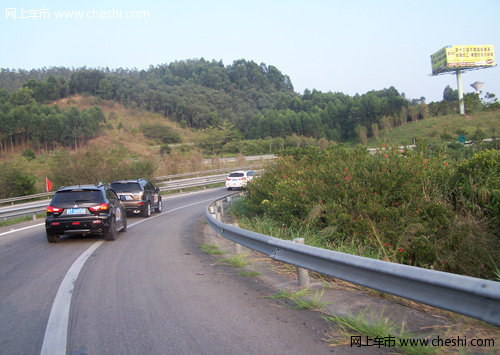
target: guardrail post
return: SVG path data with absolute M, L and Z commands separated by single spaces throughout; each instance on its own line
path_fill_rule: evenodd
M 209 206 L 209 211 L 211 215 L 215 215 L 215 207 L 213 206 Z
M 241 244 L 234 242 L 233 241 L 234 249 L 234 253 L 237 254 L 241 254 L 242 250 L 241 248 Z M 235 222 L 233 225 L 237 228 L 239 228 L 239 223 Z
M 309 277 L 308 270 L 303 268 L 297 267 L 298 283 L 299 287 L 309 287 L 310 283 Z M 292 241 L 295 243 L 301 244 L 305 244 L 305 239 L 303 238 L 296 238 Z
M 221 217 L 225 215 L 224 212 L 224 202 L 221 200 L 219 200 L 220 212 Z
M 221 205 L 220 201 L 217 201 L 215 207 L 216 212 L 215 213 L 215 218 L 220 221 L 221 221 L 221 215 L 220 211 L 221 209 Z

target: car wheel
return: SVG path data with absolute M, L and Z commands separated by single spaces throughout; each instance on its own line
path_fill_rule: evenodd
M 157 208 L 156 206 L 155 212 L 157 213 L 161 213 L 163 208 L 162 204 L 162 200 L 163 199 L 159 198 Z
M 122 222 L 123 226 L 121 230 L 121 232 L 126 232 L 127 228 L 127 224 L 128 224 L 126 213 L 123 213 L 122 216 Z
M 55 242 L 59 241 L 59 236 L 52 233 L 46 232 L 46 236 L 49 243 L 57 243 Z
M 114 216 L 111 216 L 112 219 L 110 223 L 110 226 L 107 232 L 104 233 L 104 239 L 107 241 L 111 241 L 116 240 L 117 236 L 116 222 Z
M 231 187 L 227 187 L 227 190 L 231 191 L 233 189 Z
M 143 212 L 143 216 L 147 218 L 151 216 L 151 205 L 149 201 L 146 204 L 146 206 Z

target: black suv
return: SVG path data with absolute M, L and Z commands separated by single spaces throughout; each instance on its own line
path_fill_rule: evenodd
M 138 179 L 136 180 L 127 180 L 115 181 L 111 183 L 111 187 L 116 191 L 120 199 L 125 207 L 127 212 L 136 214 L 140 213 L 145 217 L 150 217 L 153 208 L 158 214 L 162 211 L 163 207 L 160 189 L 155 187 L 151 182 L 145 179 Z
M 60 235 L 73 234 L 99 234 L 104 236 L 105 240 L 116 240 L 118 230 L 126 231 L 127 227 L 127 218 L 125 209 L 119 198 L 113 189 L 106 185 L 80 185 L 59 188 L 54 195 L 49 205 L 46 209 L 47 214 L 45 224 L 47 240 L 52 243 L 57 242 Z

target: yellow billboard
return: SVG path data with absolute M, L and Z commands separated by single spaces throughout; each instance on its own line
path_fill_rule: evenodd
M 494 51 L 494 45 L 461 45 L 459 46 L 447 46 L 443 48 L 431 55 L 432 70 L 432 74 L 435 75 L 442 73 L 465 69 L 477 69 L 495 66 Z

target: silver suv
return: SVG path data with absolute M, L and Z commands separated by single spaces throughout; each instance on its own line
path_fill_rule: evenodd
M 162 212 L 163 207 L 160 189 L 154 186 L 149 180 L 143 179 L 139 179 L 135 180 L 121 180 L 112 182 L 110 186 L 115 190 L 126 210 L 130 214 L 140 214 L 145 217 L 150 217 L 153 210 L 157 213 Z

